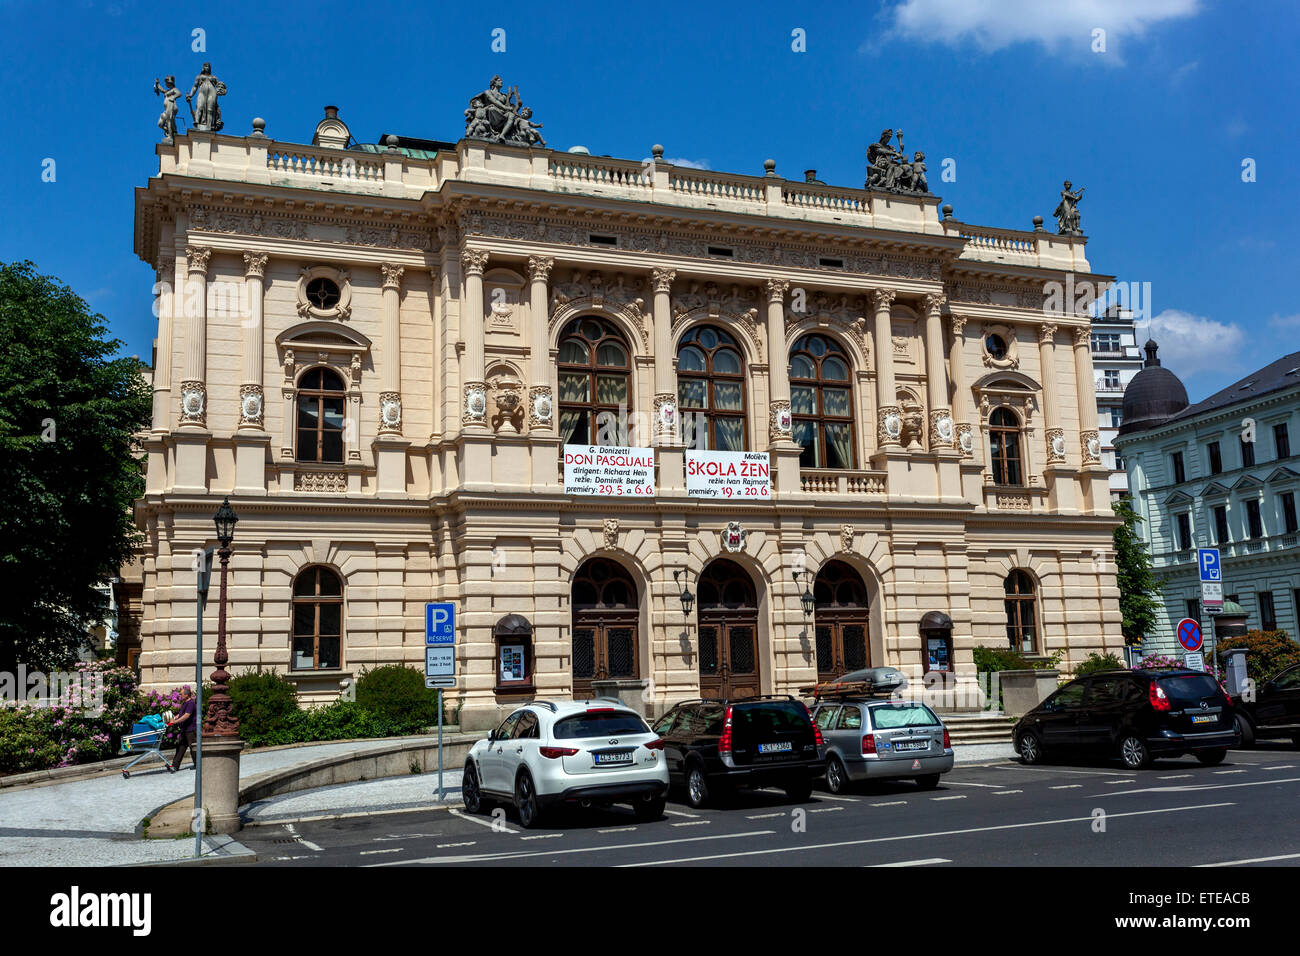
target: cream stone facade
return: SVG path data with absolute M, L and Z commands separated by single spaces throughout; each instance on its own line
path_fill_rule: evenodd
M 708 690 L 792 692 L 824 673 L 866 663 L 951 671 L 948 683 L 973 684 L 972 647 L 1007 645 L 1009 613 L 1026 650 L 1072 662 L 1123 646 L 1111 541 L 1109 470 L 1101 463 L 1088 316 L 1046 308 L 1048 283 L 1111 281 L 1090 271 L 1083 237 L 969 226 L 940 211 L 938 199 L 790 181 L 776 175 L 736 175 L 637 161 L 477 142 L 342 148 L 348 137 L 318 134 L 314 146 L 275 142 L 256 131 L 249 137 L 193 132 L 158 146 L 159 172 L 137 191 L 135 249 L 158 272 L 158 318 L 153 425 L 147 440 L 147 489 L 135 512 L 145 536 L 140 665 L 146 687 L 192 679 L 195 638 L 194 550 L 213 544 L 212 513 L 227 494 L 238 515 L 227 610 L 232 671 L 272 667 L 293 677 L 307 700 L 331 700 L 361 668 L 396 662 L 423 666 L 425 602 L 455 601 L 461 724 L 483 728 L 523 698 L 566 695 L 603 676 L 641 680 L 649 712 Z M 687 495 L 679 351 L 722 332 L 740 358 L 742 448 L 770 455 L 771 497 L 726 501 Z M 565 495 L 561 445 L 603 398 L 626 407 L 633 445 L 654 447 L 655 494 L 633 497 Z M 950 619 L 950 649 L 931 661 L 921 621 Z M 592 364 L 586 410 L 572 361 L 588 345 L 612 364 Z M 792 439 L 818 428 L 819 458 Z M 848 425 L 830 419 L 848 387 Z M 214 600 L 205 623 L 209 656 L 216 627 Z M 800 604 L 805 588 L 818 592 L 812 616 Z M 688 616 L 679 597 L 685 585 L 698 600 Z M 990 441 L 1017 452 L 994 463 Z

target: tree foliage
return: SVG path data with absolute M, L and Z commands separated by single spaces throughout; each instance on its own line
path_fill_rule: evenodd
M 1112 505 L 1114 513 L 1123 522 L 1113 533 L 1122 620 L 1122 631 L 1127 643 L 1136 643 L 1155 628 L 1158 611 L 1161 607 L 1160 588 L 1152 569 L 1152 558 L 1138 530 L 1138 522 L 1143 520 L 1133 509 L 1129 498 L 1125 497 Z
M 32 262 L 0 263 L 0 441 L 0 484 L 9 500 L 0 507 L 0 573 L 7 598 L 0 606 L 0 670 L 14 670 L 19 663 L 46 669 L 65 666 L 85 642 L 87 625 L 105 615 L 106 597 L 94 587 L 109 580 L 129 558 L 136 534 L 131 517 L 132 502 L 143 492 L 143 471 L 133 436 L 150 422 L 151 393 L 138 358 L 113 358 L 124 343 L 106 337 L 106 322 L 69 288 L 37 272 Z

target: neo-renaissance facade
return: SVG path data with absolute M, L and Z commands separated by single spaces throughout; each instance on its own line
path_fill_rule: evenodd
M 424 661 L 426 602 L 455 602 L 457 689 L 464 727 L 485 727 L 522 698 L 592 693 L 603 678 L 639 682 L 649 711 L 701 694 L 782 693 L 856 667 L 887 664 L 973 683 L 972 647 L 1014 645 L 1034 657 L 1062 651 L 1064 670 L 1091 652 L 1121 649 L 1107 466 L 1101 460 L 1088 315 L 1048 307 L 1052 286 L 1112 281 L 1090 271 L 1082 235 L 976 227 L 960 222 L 926 190 L 922 165 L 876 143 L 870 189 L 780 178 L 720 173 L 666 164 L 659 146 L 647 163 L 545 149 L 523 112 L 502 114 L 496 82 L 466 110 L 467 137 L 454 144 L 398 138 L 359 147 L 331 107 L 309 146 L 269 140 L 259 120 L 248 137 L 195 130 L 159 145 L 160 171 L 136 194 L 136 252 L 156 269 L 160 292 L 152 432 L 147 436 L 147 490 L 135 513 L 145 534 L 140 665 L 146 687 L 191 680 L 195 641 L 194 550 L 212 544 L 212 513 L 227 494 L 237 514 L 228 621 L 232 671 L 272 667 L 296 680 L 305 699 L 330 700 L 364 667 Z M 609 470 L 581 473 L 582 455 L 623 458 Z M 217 627 L 210 601 L 206 651 Z

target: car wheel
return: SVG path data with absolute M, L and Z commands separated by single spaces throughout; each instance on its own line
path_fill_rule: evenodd
M 533 829 L 541 825 L 542 813 L 531 774 L 525 770 L 517 778 L 515 789 L 515 802 L 521 825 L 526 829 Z
M 797 803 L 803 803 L 811 799 L 813 788 L 813 783 L 811 777 L 791 779 L 785 786 L 784 789 L 790 802 Z
M 636 818 L 640 822 L 652 822 L 662 819 L 667 799 L 663 796 L 655 796 L 649 798 L 639 799 L 633 803 L 633 808 Z
M 1225 758 L 1227 754 L 1227 748 L 1214 748 L 1214 749 L 1198 751 L 1195 754 L 1196 759 L 1203 765 L 1212 766 L 1220 764 Z
M 941 774 L 929 774 L 927 775 L 919 776 L 915 778 L 917 785 L 920 790 L 932 790 L 937 788 L 940 782 Z
M 707 779 L 702 766 L 698 764 L 692 764 L 687 771 L 685 785 L 687 801 L 692 808 L 698 809 L 706 806 L 709 801 L 710 795 Z
M 1120 756 L 1123 763 L 1129 770 L 1137 770 L 1146 767 L 1151 761 L 1150 753 L 1144 742 L 1137 735 L 1129 734 L 1123 737 L 1120 742 Z
M 483 813 L 486 808 L 486 802 L 483 797 L 475 766 L 472 762 L 467 762 L 462 776 L 462 800 L 466 812 L 473 814 Z
M 840 794 L 848 788 L 849 782 L 846 769 L 840 759 L 832 754 L 828 761 L 826 773 L 827 790 L 832 794 Z
M 1236 714 L 1236 726 L 1241 738 L 1241 745 L 1246 748 L 1253 747 L 1255 743 L 1255 734 L 1254 729 L 1249 720 L 1244 714 Z
M 1041 763 L 1043 759 L 1043 748 L 1036 734 L 1032 732 L 1024 732 L 1018 740 L 1018 748 L 1022 762 L 1027 765 L 1032 765 Z

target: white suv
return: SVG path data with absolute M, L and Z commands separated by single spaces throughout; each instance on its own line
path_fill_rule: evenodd
M 471 813 L 486 812 L 496 799 L 514 803 L 524 828 L 537 827 L 546 809 L 562 802 L 584 806 L 630 803 L 639 821 L 658 820 L 663 815 L 669 778 L 662 739 L 652 731 L 640 715 L 618 702 L 606 699 L 567 702 L 534 701 L 513 712 L 487 739 L 477 742 L 467 755 L 462 784 L 463 806 Z

